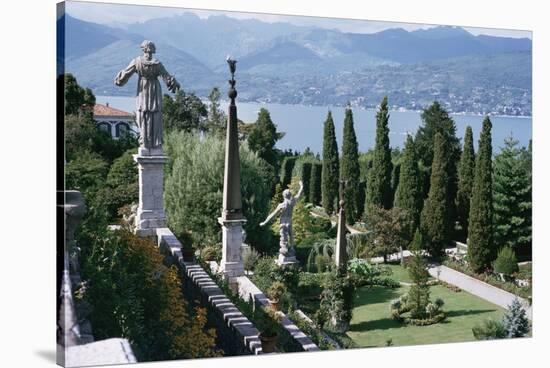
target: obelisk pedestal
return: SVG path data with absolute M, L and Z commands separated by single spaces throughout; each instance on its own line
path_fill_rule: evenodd
M 138 165 L 139 177 L 139 204 L 135 220 L 135 234 L 142 237 L 155 235 L 156 229 L 166 227 L 166 217 L 163 206 L 163 184 L 164 164 L 168 161 L 168 157 L 163 155 L 162 148 L 146 149 L 148 148 L 139 148 L 138 154 L 133 156 Z
M 242 211 L 239 146 L 238 138 L 237 111 L 235 100 L 237 93 L 235 86 L 234 74 L 236 69 L 236 60 L 227 59 L 231 74 L 230 87 L 228 94 L 230 100 L 226 137 L 223 196 L 223 207 L 222 214 L 218 221 L 222 226 L 222 258 L 220 266 L 220 272 L 222 272 L 225 279 L 236 277 L 244 275 L 244 268 L 241 253 L 241 249 L 243 241 L 243 226 L 246 221 L 243 216 Z

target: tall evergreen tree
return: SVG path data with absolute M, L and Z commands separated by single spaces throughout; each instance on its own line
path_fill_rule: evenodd
M 434 136 L 438 132 L 442 135 L 446 142 L 446 147 L 447 153 L 445 159 L 445 170 L 448 178 L 447 183 L 448 188 L 447 193 L 447 204 L 450 216 L 449 226 L 453 226 L 456 216 L 455 202 L 458 181 L 457 174 L 457 165 L 459 161 L 461 149 L 459 140 L 456 134 L 456 127 L 454 122 L 445 109 L 436 101 L 431 105 L 422 111 L 421 117 L 423 124 L 418 130 L 415 139 L 415 144 L 421 163 L 424 168 L 431 168 L 434 157 Z M 430 187 L 425 186 L 426 194 Z M 429 176 L 429 171 L 426 175 L 426 180 Z
M 406 142 L 401 165 L 399 181 L 395 195 L 394 206 L 402 209 L 406 212 L 408 219 L 407 234 L 410 242 L 413 237 L 414 231 L 418 228 L 423 201 L 422 198 L 422 191 L 417 156 L 412 137 L 408 135 Z
M 276 125 L 272 122 L 269 111 L 265 108 L 261 108 L 258 114 L 258 117 L 248 137 L 248 144 L 250 149 L 267 162 L 275 169 L 277 166 L 277 154 L 275 148 L 276 141 L 281 138 L 281 134 L 276 131 Z
M 430 185 L 430 189 L 428 195 L 421 213 L 421 230 L 425 243 L 425 247 L 433 257 L 439 258 L 443 255 L 445 247 L 449 240 L 448 224 L 449 220 L 449 210 L 447 204 L 448 187 L 447 184 L 448 177 L 445 168 L 445 160 L 447 152 L 446 140 L 439 132 L 434 135 L 434 157 L 431 168 Z
M 337 209 L 336 202 L 338 201 L 339 185 L 339 160 L 334 123 L 331 112 L 329 110 L 324 126 L 322 161 L 322 205 L 327 213 L 331 214 Z
M 346 181 L 344 192 L 344 198 L 346 205 L 346 219 L 347 223 L 352 224 L 358 220 L 363 209 L 358 208 L 359 198 L 359 177 L 360 173 L 358 153 L 358 145 L 356 135 L 354 128 L 353 113 L 349 106 L 346 108 L 343 133 L 342 156 L 340 170 L 340 179 Z
M 301 175 L 301 179 L 303 184 L 303 192 L 304 198 L 307 203 L 311 203 L 310 193 L 311 181 L 312 163 L 310 162 L 304 162 L 302 165 Z
M 479 146 L 476 160 L 474 180 L 470 205 L 468 236 L 468 258 L 470 266 L 475 272 L 480 272 L 490 266 L 491 262 L 496 256 L 493 240 L 493 209 L 492 186 L 492 153 L 491 132 L 492 124 L 488 116 L 483 121 L 482 130 L 479 141 Z
M 286 189 L 291 182 L 292 177 L 292 173 L 297 159 L 297 156 L 286 156 L 283 160 L 281 167 L 280 180 L 283 190 Z
M 311 203 L 315 205 L 319 205 L 321 201 L 321 184 L 322 168 L 322 164 L 318 162 L 314 162 L 312 165 L 311 174 L 310 189 L 309 194 Z
M 391 153 L 389 145 L 389 132 L 388 121 L 389 117 L 387 96 L 382 101 L 376 116 L 377 123 L 376 134 L 376 139 L 374 153 L 373 166 L 369 173 L 366 190 L 365 213 L 369 213 L 371 206 L 382 207 L 386 209 L 391 207 L 392 198 L 391 181 L 392 170 Z
M 458 169 L 458 188 L 456 200 L 457 218 L 461 226 L 464 237 L 468 234 L 468 219 L 470 207 L 470 201 L 472 190 L 474 177 L 475 159 L 472 128 L 467 125 L 464 140 L 464 145 Z
M 530 167 L 528 158 L 524 151 L 516 146 L 520 143 L 511 136 L 504 140 L 504 146 L 499 154 L 495 156 L 494 165 L 493 188 L 494 230 L 494 237 L 495 245 L 499 248 L 508 246 L 518 251 L 531 245 L 531 240 L 531 186 Z

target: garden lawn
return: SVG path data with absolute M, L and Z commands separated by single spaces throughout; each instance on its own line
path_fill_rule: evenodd
M 347 334 L 358 346 L 365 347 L 386 346 L 386 341 L 391 339 L 394 346 L 471 341 L 475 340 L 472 333 L 472 327 L 486 318 L 501 319 L 504 313 L 503 309 L 464 291 L 454 292 L 442 286 L 437 285 L 430 288 L 430 296 L 432 301 L 439 297 L 445 301 L 443 308 L 447 315 L 446 320 L 437 324 L 426 326 L 418 326 L 406 325 L 390 319 L 389 302 L 408 291 L 409 286 L 402 286 L 396 289 L 377 287 L 370 288 L 366 287 L 358 289 L 354 300 L 355 306 L 350 328 Z M 400 270 L 393 274 L 395 279 L 402 281 L 398 274 Z M 401 268 L 398 264 L 393 266 Z

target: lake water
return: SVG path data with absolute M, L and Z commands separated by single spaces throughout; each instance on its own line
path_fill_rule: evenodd
M 269 110 L 272 120 L 277 126 L 278 131 L 286 133 L 283 139 L 277 142 L 277 147 L 284 150 L 289 149 L 303 152 L 308 147 L 314 152 L 321 153 L 322 149 L 323 125 L 330 107 L 334 119 L 339 149 L 341 149 L 343 122 L 345 114 L 345 107 L 333 107 L 252 103 L 237 102 L 238 118 L 247 123 L 256 121 L 259 109 L 263 107 Z M 527 146 L 532 136 L 532 117 L 512 117 L 494 116 L 490 118 L 493 125 L 492 133 L 493 149 L 497 153 L 503 145 L 504 139 L 512 134 L 514 138 L 519 140 L 521 146 Z M 391 111 L 389 120 L 390 136 L 390 146 L 395 147 L 402 147 L 408 133 L 414 135 L 421 122 L 420 113 L 412 111 Z M 375 142 L 376 122 L 375 118 L 376 110 L 354 108 L 354 124 L 360 151 L 364 152 L 373 147 Z M 481 129 L 483 116 L 453 114 L 452 117 L 456 125 L 458 138 L 463 138 L 466 126 L 470 125 L 473 129 L 476 152 L 478 139 Z M 131 112 L 135 111 L 135 97 L 107 96 L 96 96 L 97 102 L 101 104 L 109 103 L 112 107 Z M 222 103 L 222 109 L 227 110 L 228 102 Z

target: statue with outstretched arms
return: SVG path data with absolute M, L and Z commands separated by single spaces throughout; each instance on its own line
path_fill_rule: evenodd
M 289 189 L 285 189 L 283 192 L 283 200 L 276 208 L 273 212 L 269 214 L 265 221 L 263 221 L 259 226 L 264 226 L 272 220 L 275 216 L 280 215 L 280 244 L 279 255 L 284 259 L 295 257 L 294 243 L 292 227 L 292 215 L 295 204 L 301 196 L 303 191 L 303 184 L 300 180 L 300 187 L 297 194 L 293 197 Z
M 163 135 L 162 118 L 162 91 L 158 78 L 161 77 L 167 86 L 170 92 L 175 92 L 181 87 L 175 78 L 168 73 L 161 62 L 152 56 L 156 51 L 155 43 L 145 40 L 141 45 L 144 54 L 132 60 L 128 66 L 117 74 L 115 78 L 115 84 L 118 86 L 124 86 L 133 74 L 138 74 L 136 105 L 136 121 L 140 130 L 139 142 L 141 147 L 146 149 L 161 148 Z

